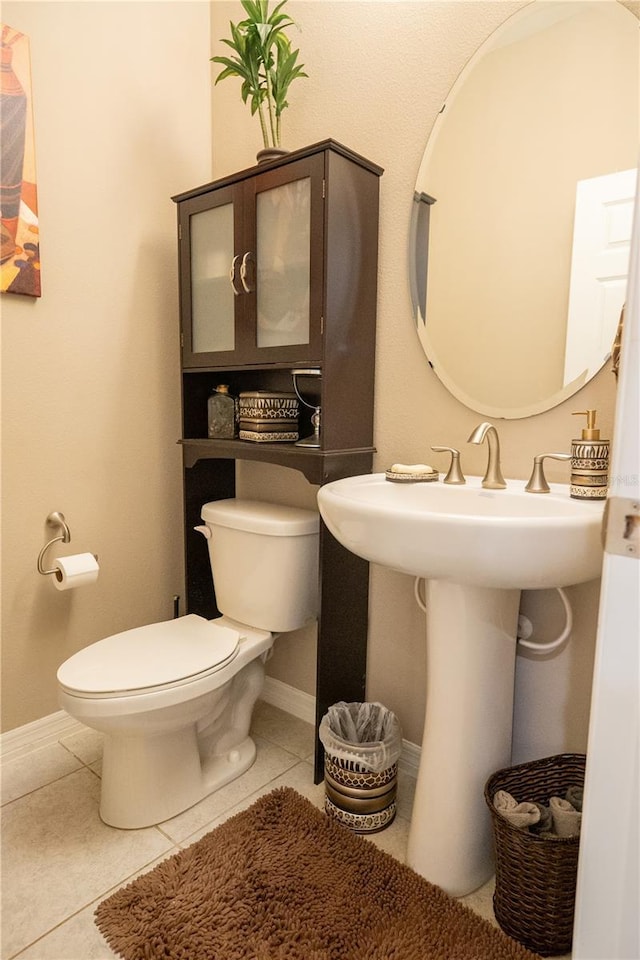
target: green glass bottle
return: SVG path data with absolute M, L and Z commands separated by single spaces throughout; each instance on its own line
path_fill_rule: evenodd
M 208 438 L 213 439 L 233 439 L 236 434 L 236 424 L 235 401 L 228 391 L 228 385 L 219 384 L 208 400 Z

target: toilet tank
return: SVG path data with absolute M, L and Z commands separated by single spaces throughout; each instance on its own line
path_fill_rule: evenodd
M 222 614 L 247 625 L 278 633 L 296 630 L 318 617 L 318 542 L 319 516 L 317 512 L 288 506 L 238 499 L 228 499 L 207 503 L 202 507 L 201 516 L 208 530 L 208 546 L 218 609 Z

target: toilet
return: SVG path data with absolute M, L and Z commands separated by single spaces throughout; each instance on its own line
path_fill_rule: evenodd
M 277 635 L 300 628 L 316 619 L 318 606 L 318 514 L 313 511 L 255 501 L 232 499 L 206 503 L 200 512 L 204 525 L 194 528 L 206 536 L 220 617 L 211 621 L 194 614 L 125 631 L 89 645 L 64 662 L 57 672 L 60 705 L 73 717 L 104 734 L 104 746 L 100 816 L 108 825 L 128 829 L 147 827 L 173 817 L 242 774 L 255 760 L 256 747 L 249 735 L 253 707 L 262 690 L 265 664 Z

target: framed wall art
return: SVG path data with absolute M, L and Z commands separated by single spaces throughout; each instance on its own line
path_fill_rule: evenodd
M 36 297 L 41 296 L 39 234 L 31 85 L 30 44 L 26 35 L 4 24 L 0 24 L 0 54 L 1 60 L 0 85 L 0 217 L 1 221 L 0 290 L 4 293 L 21 294 Z

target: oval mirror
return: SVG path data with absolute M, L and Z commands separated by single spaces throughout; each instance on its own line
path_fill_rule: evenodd
M 513 16 L 484 43 L 457 80 L 433 128 L 417 178 L 412 216 L 410 279 L 417 332 L 430 364 L 449 391 L 472 410 L 496 418 L 522 418 L 550 409 L 582 388 L 608 360 L 624 300 L 638 157 L 638 114 L 639 37 L 637 18 L 618 2 L 547 2 L 536 0 Z

